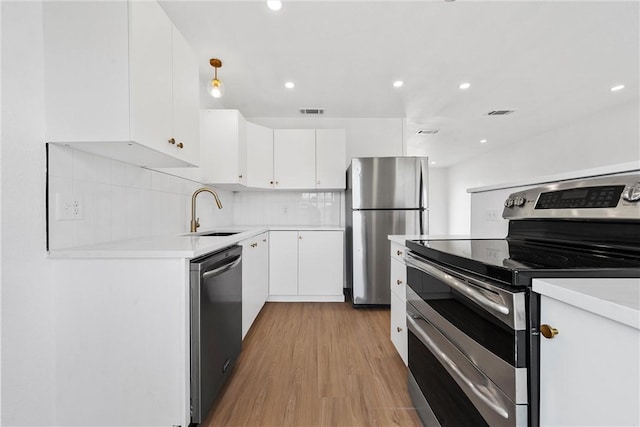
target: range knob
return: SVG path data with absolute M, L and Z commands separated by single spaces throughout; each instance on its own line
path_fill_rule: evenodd
M 630 186 L 623 192 L 622 197 L 625 201 L 632 202 L 636 202 L 640 200 L 640 182 L 638 182 Z
M 516 198 L 515 196 L 514 202 L 515 206 L 517 206 L 519 207 L 524 205 L 526 200 L 525 197 L 521 196 L 517 196 Z
M 514 205 L 514 199 L 510 198 L 509 198 L 505 200 L 504 205 L 507 208 L 512 208 Z

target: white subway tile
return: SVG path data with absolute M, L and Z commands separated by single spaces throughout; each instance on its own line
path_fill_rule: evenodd
M 48 144 L 48 172 L 50 177 L 54 176 L 72 178 L 73 176 L 73 149 L 52 144 Z
M 127 186 L 127 165 L 123 162 L 112 160 L 111 163 L 111 184 L 115 186 Z
M 96 156 L 77 150 L 73 150 L 73 164 L 72 168 L 73 172 L 73 179 L 78 181 L 89 182 L 96 182 L 95 167 L 95 162 Z

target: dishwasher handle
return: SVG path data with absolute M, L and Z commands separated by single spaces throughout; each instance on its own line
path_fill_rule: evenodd
M 236 267 L 242 260 L 242 256 L 240 254 L 235 260 L 222 266 L 212 270 L 207 271 L 202 274 L 202 279 L 207 279 L 211 277 L 219 275 L 231 269 Z

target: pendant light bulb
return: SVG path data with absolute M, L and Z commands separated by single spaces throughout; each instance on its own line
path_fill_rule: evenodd
M 223 94 L 224 91 L 222 83 L 219 79 L 215 78 L 211 80 L 210 93 L 212 97 L 216 98 L 220 98 L 224 95 Z
M 211 81 L 210 85 L 209 90 L 210 95 L 215 98 L 219 98 L 223 96 L 224 91 L 222 82 L 218 79 L 217 75 L 217 71 L 222 65 L 221 60 L 215 58 L 210 59 L 210 64 L 214 69 L 214 77 Z

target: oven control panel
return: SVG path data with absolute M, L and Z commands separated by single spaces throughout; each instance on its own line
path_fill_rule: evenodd
M 574 218 L 597 219 L 621 219 L 640 220 L 640 174 L 635 174 L 611 177 L 587 179 L 550 184 L 511 194 L 504 202 L 503 218 L 508 219 L 542 218 L 569 219 Z

